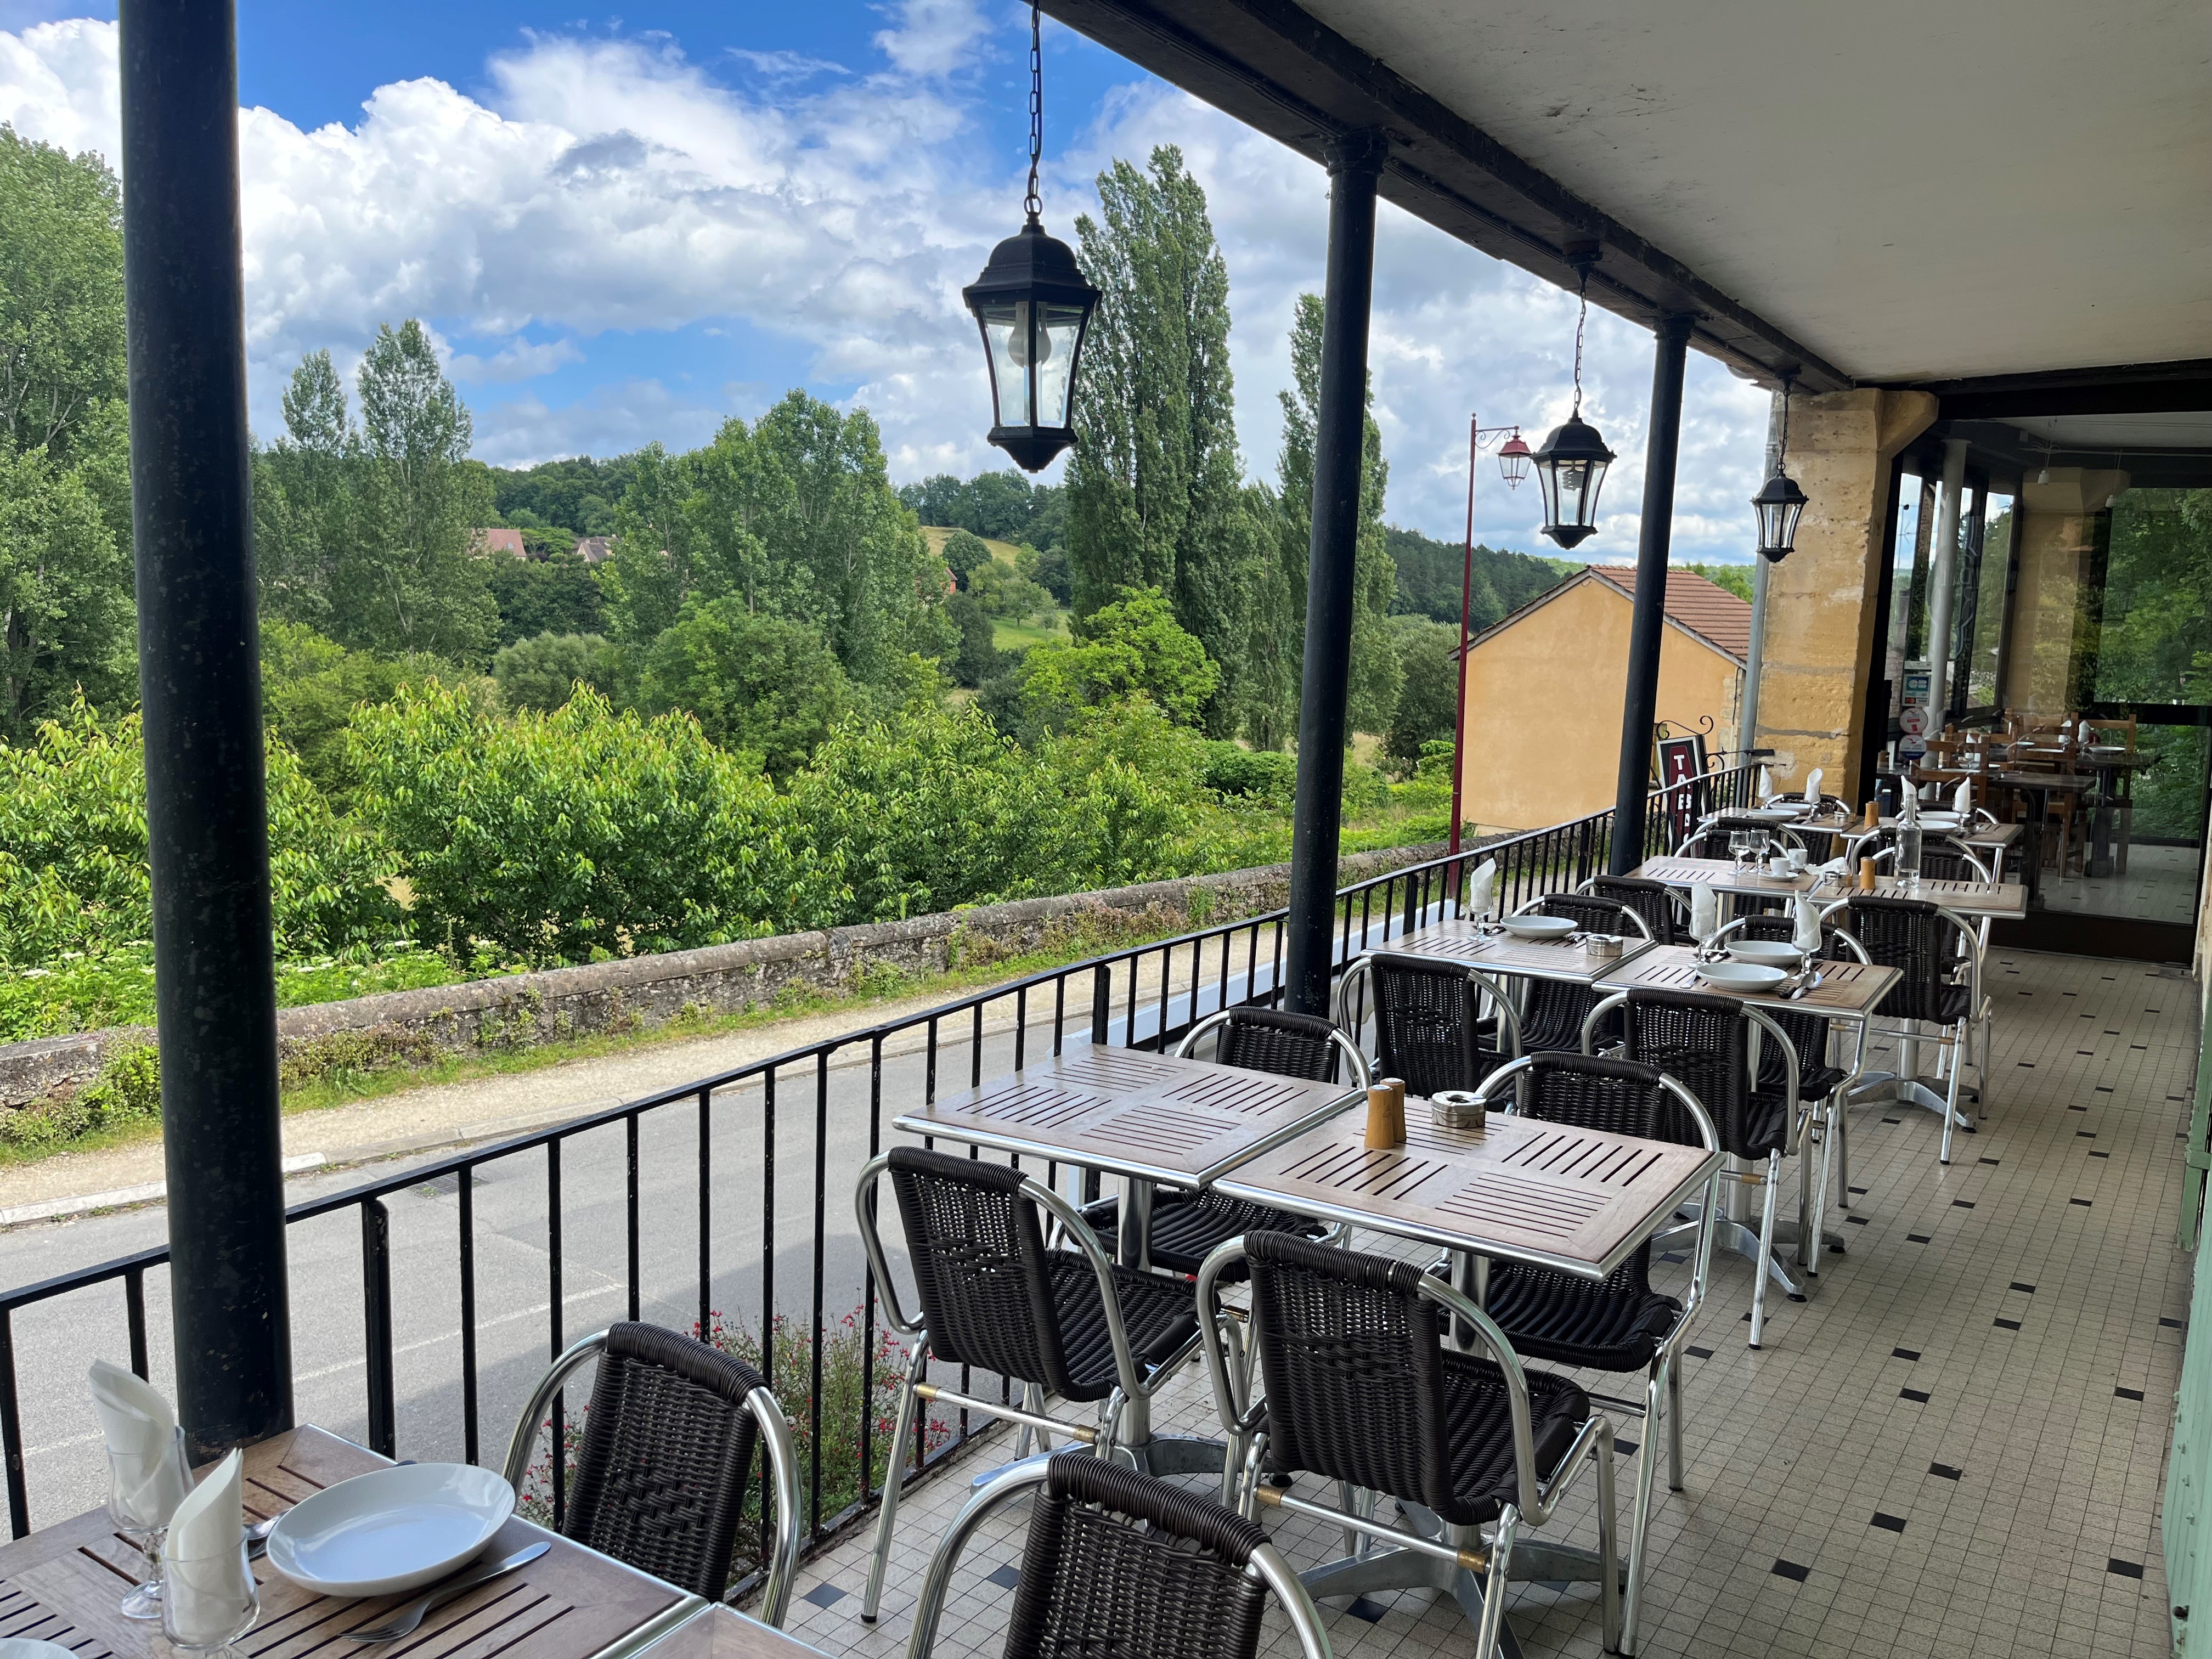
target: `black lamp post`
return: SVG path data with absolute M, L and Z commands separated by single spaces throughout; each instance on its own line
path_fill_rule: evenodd
M 1044 234 L 1036 180 L 1042 147 L 1041 12 L 1032 5 L 1030 163 L 1025 201 L 1026 222 L 1018 233 L 997 245 L 978 280 L 963 291 L 963 299 L 977 319 L 986 350 L 994 398 L 994 422 L 988 441 L 1006 452 L 1025 471 L 1038 471 L 1077 441 L 1070 422 L 1070 407 L 1084 335 L 1100 295 L 1085 278 L 1068 246 Z
M 1782 424 L 1774 474 L 1752 500 L 1757 521 L 1759 555 L 1777 564 L 1794 550 L 1794 541 L 1799 522 L 1808 499 L 1796 483 L 1787 475 L 1785 468 L 1790 389 L 1784 382 Z
M 1595 252 L 1577 252 L 1574 261 L 1581 279 L 1574 368 L 1574 404 L 1569 420 L 1553 431 L 1532 458 L 1543 496 L 1545 518 L 1541 532 L 1564 548 L 1572 550 L 1595 532 L 1599 495 L 1607 469 L 1615 458 L 1595 429 L 1580 419 L 1582 354 L 1587 313 L 1587 280 Z

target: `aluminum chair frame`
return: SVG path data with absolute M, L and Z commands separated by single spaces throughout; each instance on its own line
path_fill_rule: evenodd
M 1064 1434 L 1104 1456 L 1120 1453 L 1133 1462 L 1126 1441 L 1150 1438 L 1149 1408 L 1152 1394 L 1186 1362 L 1204 1333 L 1197 1333 L 1146 1374 L 1142 1374 L 1130 1344 L 1113 1276 L 1113 1262 L 1073 1204 L 1032 1177 L 1025 1177 L 1015 1195 L 1041 1206 L 1065 1240 L 1073 1242 L 1091 1267 L 1099 1288 L 1116 1375 L 1116 1387 L 1099 1405 L 1097 1426 L 1073 1424 L 1047 1415 L 1041 1408 L 1049 1399 L 1039 1385 L 1022 1381 L 1021 1406 L 963 1394 L 920 1381 L 931 1353 L 927 1326 L 902 1308 L 871 1202 L 890 1159 L 887 1152 L 864 1165 L 854 1190 L 856 1218 L 885 1325 L 911 1344 L 900 1382 L 899 1402 L 861 1619 L 873 1624 L 878 1611 L 897 1506 L 909 1457 L 917 1402 L 943 1403 L 1022 1425 L 1024 1449 L 1033 1430 L 1048 1452 L 1052 1434 Z
M 1541 1528 L 1586 1458 L 1596 1469 L 1599 1547 L 1592 1565 L 1600 1588 L 1603 1645 L 1607 1652 L 1620 1651 L 1622 1616 L 1612 1427 L 1603 1412 L 1591 1411 L 1547 1480 L 1536 1478 L 1528 1373 L 1503 1332 L 1468 1295 L 1424 1273 L 1419 1295 L 1445 1310 L 1453 1329 L 1470 1332 L 1505 1377 L 1516 1472 L 1516 1498 L 1502 1505 L 1486 1551 L 1480 1528 L 1437 1522 L 1437 1537 L 1379 1522 L 1340 1489 L 1341 1508 L 1316 1503 L 1267 1484 L 1261 1474 L 1268 1437 L 1261 1424 L 1267 1407 L 1237 1382 L 1225 1345 L 1210 1338 L 1220 1309 L 1219 1275 L 1246 1253 L 1242 1238 L 1226 1242 L 1206 1258 L 1197 1281 L 1203 1348 L 1230 1453 L 1224 1467 L 1224 1493 L 1248 1518 L 1264 1506 L 1332 1522 L 1362 1540 L 1358 1551 L 1297 1575 L 1307 1594 L 1317 1599 L 1406 1588 L 1431 1587 L 1453 1595 L 1478 1631 L 1473 1659 L 1495 1659 L 1516 1546 L 1532 1555 L 1530 1576 L 1548 1581 L 1592 1576 L 1566 1546 L 1518 1546 L 1520 1528 Z M 1416 1528 L 1422 1507 L 1407 1501 L 1400 1504 Z M 1365 1546 L 1375 1541 L 1390 1547 L 1379 1553 Z
M 1352 994 L 1354 984 L 1364 985 L 1372 979 L 1374 957 L 1401 954 L 1382 951 L 1364 953 L 1345 969 L 1331 994 L 1331 1021 L 1358 1048 L 1359 1033 L 1369 1018 L 1377 1018 L 1377 1056 L 1369 1066 L 1370 1076 L 1381 1064 L 1379 1014 L 1369 1014 L 1348 1024 L 1346 1016 L 1353 1006 L 1370 1007 L 1376 1000 L 1365 991 L 1356 1004 Z M 1511 1048 L 1500 1063 L 1522 1057 L 1520 1023 L 1517 1011 L 1507 988 L 1492 975 L 1470 967 L 1462 969 L 1498 1009 L 1502 1020 L 1510 1030 Z M 1430 958 L 1414 958 L 1432 965 Z
M 1978 1079 L 1975 1091 L 1979 1115 L 1986 1115 L 1990 1079 L 1990 1060 L 1993 1031 L 1993 1001 L 1982 988 L 1986 926 L 1937 904 L 1936 915 L 1957 931 L 1960 942 L 1959 959 L 1966 970 L 1967 1008 L 1960 1020 L 1940 1026 L 1933 1036 L 1920 1028 L 1933 1022 L 1900 1021 L 1890 1024 L 1869 1021 L 1874 1029 L 1901 1042 L 1900 1066 L 1917 1067 L 1917 1044 L 1929 1042 L 1940 1050 L 1936 1080 L 1948 1085 L 1942 1095 L 1918 1081 L 1916 1071 L 1863 1074 L 1854 1091 L 1869 1094 L 1877 1088 L 1890 1090 L 1890 1097 L 1938 1113 L 1945 1123 L 1938 1155 L 1940 1164 L 1949 1165 L 1955 1128 L 1974 1128 L 1959 1109 L 1965 1066 L 1974 1065 Z M 1821 920 L 1849 911 L 1850 897 L 1832 902 L 1821 913 Z M 1979 1032 L 1979 1059 L 1968 1058 L 1975 1030 Z
M 1347 1086 L 1364 1089 L 1371 1084 L 1371 1074 L 1366 1057 L 1349 1036 L 1332 1022 L 1331 1044 L 1344 1055 L 1351 1079 Z M 1176 1057 L 1190 1058 L 1200 1039 L 1214 1030 L 1232 1024 L 1236 1015 L 1244 1010 L 1231 1007 L 1204 1017 L 1192 1026 L 1171 1053 Z
M 1711 812 L 1700 819 L 1687 836 L 1672 849 L 1671 857 L 1692 856 L 1685 850 L 1698 845 L 1710 835 L 1719 833 L 1718 822 L 1723 817 L 1744 816 L 1739 811 Z M 1768 845 L 1760 856 L 1772 851 L 1804 850 L 1804 842 L 1794 826 L 1784 823 L 1762 823 L 1757 826 L 1768 837 Z M 1747 824 L 1742 827 L 1747 831 L 1753 826 Z
M 1642 915 L 1623 902 L 1588 890 L 1589 881 L 1567 893 L 1549 893 L 1539 895 L 1526 901 L 1510 914 L 1515 916 L 1534 914 L 1547 914 L 1541 908 L 1554 898 L 1564 896 L 1581 898 L 1613 906 L 1636 927 L 1638 939 L 1648 942 L 1655 939 L 1649 924 Z
M 1636 1488 L 1632 1502 L 1627 1582 L 1619 1651 L 1632 1656 L 1638 1626 L 1648 1534 L 1656 1472 L 1656 1431 L 1664 1395 L 1669 1491 L 1685 1491 L 1680 1356 L 1706 1296 L 1722 1170 L 1709 1179 L 1701 1204 L 1690 1285 L 1680 1316 L 1647 1367 L 1645 1392 L 1641 1401 L 1586 1390 L 1594 1401 L 1640 1417 L 1647 1425 L 1637 1453 Z M 1707 1152 L 1719 1151 L 1717 1128 L 1694 1092 L 1662 1072 L 1658 1082 L 1687 1109 Z M 1512 1077 L 1533 1070 L 1534 1056 L 1519 1059 L 1492 1075 L 1475 1093 L 1484 1103 Z M 1516 1084 L 1512 1103 L 1500 1109 L 1507 1115 L 1521 1115 L 1521 1091 Z
M 775 1490 L 776 1510 L 775 1537 L 758 1618 L 773 1627 L 781 1627 L 796 1577 L 803 1539 L 798 1455 L 790 1431 L 790 1421 L 775 1395 L 768 1388 L 757 1388 L 748 1392 L 744 1407 L 755 1420 Z M 606 1349 L 611 1329 L 604 1328 L 574 1341 L 550 1366 L 526 1403 L 509 1444 L 501 1474 L 518 1492 L 528 1469 L 541 1421 L 569 1377 L 588 1362 L 599 1358 Z
M 1764 1329 L 1765 1291 L 1770 1277 L 1779 1282 L 1792 1300 L 1805 1300 L 1806 1292 L 1774 1255 L 1778 1197 L 1782 1158 L 1797 1155 L 1804 1113 L 1798 1096 L 1799 1066 L 1795 1047 L 1779 1024 L 1762 1011 L 1736 1000 L 1744 1017 L 1780 1046 L 1785 1070 L 1785 1139 L 1783 1146 L 1768 1153 L 1764 1176 L 1751 1177 L 1747 1171 L 1723 1170 L 1718 1177 L 1764 1187 L 1761 1223 L 1756 1237 L 1730 1216 L 1714 1218 L 1719 1245 L 1754 1261 L 1754 1282 L 1748 1347 L 1759 1349 Z M 1583 1021 L 1581 1052 L 1594 1054 L 1594 1037 L 1605 1016 L 1629 1003 L 1629 993 L 1618 992 L 1596 1004 Z M 1825 1205 L 1825 1191 L 1815 1194 L 1808 1217 L 1801 1197 L 1800 1237 L 1819 1238 Z M 1747 1087 L 1756 1093 L 1759 1055 L 1755 1045 L 1750 1053 Z
M 949 1526 L 929 1565 L 917 1604 L 907 1651 L 908 1659 L 930 1659 L 954 1570 L 964 1548 L 981 1523 L 998 1510 L 1042 1486 L 1049 1475 L 1044 1459 L 1035 1459 L 1000 1470 L 979 1485 Z M 1246 1569 L 1247 1574 L 1263 1582 L 1286 1613 L 1304 1659 L 1333 1659 L 1333 1650 L 1317 1607 L 1288 1562 L 1272 1540 L 1255 1550 Z
M 1677 935 L 1685 934 L 1690 910 L 1688 896 L 1682 889 L 1664 887 L 1670 913 L 1674 918 L 1673 927 Z M 1595 890 L 1597 883 L 1603 879 L 1616 879 L 1600 873 L 1585 878 L 1572 890 L 1576 894 L 1598 897 L 1610 897 Z

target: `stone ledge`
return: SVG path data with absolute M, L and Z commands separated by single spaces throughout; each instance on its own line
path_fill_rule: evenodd
M 337 1043 L 385 1048 L 398 1055 L 514 1049 L 561 1037 L 657 1025 L 689 1009 L 731 1013 L 769 1002 L 790 985 L 820 990 L 847 989 L 872 969 L 919 974 L 1018 957 L 1091 924 L 1164 933 L 1266 913 L 1286 902 L 1291 866 L 1285 864 L 1076 894 L 1012 901 L 887 922 L 861 924 L 286 1009 L 278 1014 L 279 1049 L 297 1066 Z M 149 1027 L 120 1027 L 0 1046 L 0 1111 L 21 1108 L 88 1085 L 115 1054 L 155 1040 Z M 1339 884 L 1352 884 L 1443 855 L 1439 843 L 1351 856 L 1340 861 Z M 1202 921 L 1191 915 L 1201 894 Z

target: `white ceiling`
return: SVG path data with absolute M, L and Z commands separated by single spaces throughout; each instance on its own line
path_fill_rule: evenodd
M 2038 441 L 2070 449 L 2088 450 L 2110 449 L 2117 453 L 2186 450 L 2212 450 L 2212 412 L 2060 416 L 2008 417 L 2005 423 L 2019 428 Z
M 1772 4 L 1771 0 L 1668 0 L 1641 5 L 1565 0 L 1299 0 L 1304 8 L 1506 146 L 1850 374 L 1867 380 L 1922 380 L 2212 357 L 2212 25 L 2204 0 L 2131 0 L 2101 7 L 2069 0 L 1848 0 L 1847 3 Z

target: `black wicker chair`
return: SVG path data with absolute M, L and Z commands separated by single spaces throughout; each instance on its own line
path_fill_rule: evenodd
M 1856 894 L 1830 909 L 1848 914 L 1849 930 L 1875 963 L 1899 968 L 1903 978 L 1875 1011 L 1893 1038 L 1936 1043 L 1948 1062 L 1939 1075 L 1948 1085 L 1941 1097 L 1911 1079 L 1902 1079 L 1914 1103 L 1940 1111 L 1944 1120 L 1939 1161 L 1950 1163 L 1954 1127 L 1972 1128 L 1958 1110 L 1963 1076 L 1978 1030 L 1980 1040 L 1977 1072 L 1983 1111 L 1986 1111 L 1992 1007 L 1981 986 L 1983 944 L 1980 927 L 1964 917 L 1927 901 Z M 1932 1037 L 1922 1028 L 1936 1027 Z
M 1340 1027 L 1357 1032 L 1370 1011 L 1376 1027 L 1375 1076 L 1401 1079 L 1413 1095 L 1429 1097 L 1440 1091 L 1473 1089 L 1492 1072 L 1522 1052 L 1517 1015 L 1504 989 L 1496 981 L 1455 963 L 1394 952 L 1371 952 L 1352 964 L 1336 989 Z
M 863 1168 L 856 1193 L 857 1218 L 885 1322 L 914 1345 L 902 1381 L 890 1460 L 891 1470 L 906 1468 L 918 1400 L 926 1399 L 1013 1420 L 1042 1433 L 1071 1434 L 1110 1450 L 1119 1427 L 1118 1401 L 1143 1401 L 1188 1353 L 1194 1340 L 1195 1303 L 1188 1281 L 1114 1265 L 1073 1206 L 1018 1169 L 917 1147 L 899 1146 Z M 886 1170 L 896 1196 L 919 1302 L 919 1317 L 909 1317 L 899 1303 L 871 1200 Z M 923 1383 L 921 1372 L 931 1359 L 1000 1376 L 1024 1385 L 1020 1408 Z M 901 1482 L 887 1478 L 862 1617 L 872 1623 L 878 1611 Z M 1097 1429 L 1077 1428 L 1043 1414 L 1049 1397 L 1104 1406 Z M 1040 1210 L 1051 1215 L 1077 1249 L 1048 1249 Z
M 1648 1281 L 1652 1246 L 1647 1242 L 1603 1284 L 1500 1261 L 1489 1266 L 1482 1305 L 1520 1354 L 1588 1370 L 1645 1374 L 1640 1400 L 1593 1395 L 1595 1402 L 1645 1419 L 1638 1449 L 1622 1637 L 1622 1651 L 1634 1651 L 1663 1398 L 1670 1490 L 1683 1490 L 1680 1354 L 1705 1295 L 1717 1179 L 1707 1183 L 1686 1302 L 1656 1291 Z M 1516 1115 L 1579 1128 L 1719 1150 L 1717 1132 L 1702 1107 L 1681 1084 L 1648 1066 L 1576 1054 L 1539 1052 L 1494 1073 L 1478 1094 Z
M 1208 1035 L 1215 1037 L 1217 1063 L 1322 1082 L 1341 1079 L 1350 1088 L 1368 1086 L 1367 1062 L 1354 1043 L 1326 1018 L 1273 1010 L 1239 1007 L 1211 1015 L 1194 1024 L 1174 1052 L 1189 1056 Z M 1152 1198 L 1148 1228 L 1148 1263 L 1136 1263 L 1194 1276 L 1211 1250 L 1227 1239 L 1251 1231 L 1279 1231 L 1310 1237 L 1322 1237 L 1329 1229 L 1310 1218 L 1208 1191 L 1157 1191 Z M 1109 1198 L 1084 1206 L 1083 1215 L 1113 1249 L 1120 1223 L 1120 1200 Z
M 1328 1659 L 1331 1650 L 1313 1601 L 1258 1525 L 1237 1513 L 1095 1456 L 1066 1454 L 1006 1470 L 980 1487 L 957 1516 L 932 1559 L 915 1613 L 908 1659 L 928 1659 L 954 1569 L 980 1523 L 1012 1500 L 1035 1494 L 1003 1651 L 1006 1659 L 1255 1659 L 1266 1595 L 1272 1590 L 1288 1616 L 1305 1659 Z
M 1525 1053 L 1576 1049 L 1579 1045 L 1583 1024 L 1597 998 L 1587 985 L 1531 977 L 1519 1012 L 1521 1049 Z M 1652 937 L 1651 930 L 1637 910 L 1620 900 L 1580 893 L 1553 893 L 1528 901 L 1515 915 L 1539 915 L 1571 921 L 1582 931 L 1617 934 L 1640 940 Z
M 1803 1114 L 1799 1098 L 1796 1048 L 1773 1018 L 1733 998 L 1686 992 L 1638 990 L 1610 996 L 1595 1007 L 1585 1031 L 1594 1031 L 1608 1014 L 1619 1011 L 1625 1035 L 1620 1057 L 1653 1067 L 1685 1085 L 1705 1108 L 1717 1132 L 1720 1149 L 1733 1157 L 1765 1163 L 1762 1221 L 1757 1234 L 1725 1218 L 1715 1219 L 1717 1243 L 1753 1261 L 1755 1276 L 1748 1346 L 1759 1348 L 1764 1331 L 1765 1289 L 1770 1275 L 1781 1280 L 1792 1300 L 1804 1300 L 1804 1292 L 1776 1258 L 1773 1249 L 1781 1159 L 1796 1152 Z M 1772 1091 L 1759 1086 L 1751 1065 L 1751 1035 L 1755 1028 L 1764 1031 L 1784 1065 L 1784 1085 Z M 1812 1224 L 1801 1210 L 1800 1228 Z
M 775 1529 L 760 1617 L 774 1626 L 783 1621 L 798 1563 L 802 1527 L 797 1457 L 781 1407 L 759 1375 L 742 1361 L 699 1340 L 650 1324 L 623 1322 L 580 1340 L 556 1360 L 536 1389 L 510 1443 L 504 1474 L 519 1491 L 529 1470 L 539 1429 L 563 1383 L 585 1364 L 596 1359 L 598 1367 L 560 1530 L 563 1535 L 712 1601 L 726 1592 L 757 1442 L 764 1453 L 775 1491 Z
M 1514 1540 L 1523 1528 L 1541 1528 L 1584 1457 L 1596 1466 L 1600 1561 L 1616 1562 L 1611 1427 L 1579 1387 L 1564 1376 L 1526 1370 L 1500 1328 L 1473 1302 L 1407 1261 L 1360 1255 L 1273 1233 L 1224 1243 L 1199 1275 L 1200 1304 L 1217 1314 L 1221 1277 L 1240 1255 L 1249 1263 L 1253 1318 L 1266 1397 L 1252 1401 L 1218 1338 L 1206 1344 L 1218 1409 L 1233 1450 L 1243 1452 L 1240 1493 L 1248 1515 L 1260 1504 L 1330 1522 L 1391 1547 L 1343 1558 L 1300 1575 L 1316 1599 L 1425 1585 L 1454 1595 L 1477 1627 L 1474 1659 L 1497 1653 Z M 1443 1524 L 1438 1540 L 1378 1523 L 1349 1496 L 1352 1488 L 1425 1508 Z M 1339 1482 L 1344 1506 L 1334 1509 L 1267 1485 L 1261 1473 L 1307 1473 Z M 1620 1627 L 1619 1578 L 1599 1571 L 1605 1648 L 1616 1649 Z M 1446 1316 L 1470 1329 L 1488 1358 L 1446 1347 Z
M 1704 820 L 1673 850 L 1675 856 L 1728 856 L 1728 837 L 1737 831 L 1754 833 L 1762 836 L 1762 853 L 1803 847 L 1803 841 L 1792 829 L 1755 815 L 1721 812 Z M 1711 854 L 1702 850 L 1709 839 L 1716 842 L 1718 850 Z
M 1620 902 L 1635 912 L 1642 919 L 1653 939 L 1663 945 L 1685 942 L 1676 892 L 1664 883 L 1632 877 L 1595 876 L 1583 883 L 1577 890 Z

